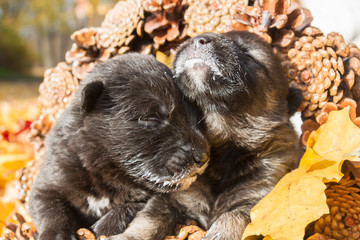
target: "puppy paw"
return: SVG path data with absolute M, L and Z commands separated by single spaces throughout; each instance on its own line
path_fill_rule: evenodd
M 39 235 L 38 240 L 77 240 L 76 236 L 74 234 L 68 233 L 60 233 L 48 232 L 44 232 Z
M 225 232 L 219 233 L 220 232 L 216 233 L 208 233 L 200 240 L 237 240 L 241 239 L 241 237 L 239 238 L 237 234 L 227 233 L 223 233 Z
M 119 219 L 106 218 L 102 218 L 96 222 L 92 227 L 91 225 L 91 229 L 95 234 L 97 236 L 102 236 L 100 235 L 110 236 L 117 235 L 123 233 L 126 228 L 126 226 L 125 222 L 119 221 Z
M 130 236 L 129 236 L 125 234 L 121 234 L 117 235 L 111 236 L 105 239 L 106 240 L 141 240 L 134 237 Z
M 98 237 L 102 235 L 109 236 L 115 235 L 120 233 L 122 232 L 117 231 L 111 223 L 111 225 L 107 224 L 101 224 L 104 222 L 98 222 L 91 227 L 92 230 L 95 234 Z
M 246 225 L 246 223 L 245 219 L 241 217 L 237 214 L 229 212 L 223 214 L 219 217 L 217 219 L 211 226 L 205 236 L 202 240 L 237 240 L 241 239 L 242 236 Z
M 202 240 L 221 240 L 224 239 L 219 236 L 215 236 L 212 234 L 208 234 L 201 239 Z

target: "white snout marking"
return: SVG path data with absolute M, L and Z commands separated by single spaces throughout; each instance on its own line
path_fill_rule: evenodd
M 191 68 L 194 67 L 195 64 L 205 64 L 206 66 L 206 62 L 203 59 L 199 58 L 194 58 L 196 59 L 191 59 L 186 61 L 184 65 L 186 69 L 187 68 Z
M 204 92 L 206 89 L 204 82 L 205 81 L 207 76 L 207 72 L 209 71 L 210 66 L 208 66 L 204 60 L 200 59 L 190 59 L 192 60 L 187 60 L 184 65 L 184 68 L 188 70 L 189 71 L 187 71 L 196 88 L 199 92 Z
M 103 215 L 102 212 L 105 209 L 110 207 L 110 202 L 109 198 L 103 197 L 99 199 L 96 198 L 92 196 L 88 196 L 90 197 L 87 197 L 88 207 L 88 211 L 92 213 L 96 214 L 96 216 L 100 217 Z

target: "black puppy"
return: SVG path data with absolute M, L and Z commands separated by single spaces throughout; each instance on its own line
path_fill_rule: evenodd
M 283 175 L 296 165 L 301 153 L 296 135 L 289 121 L 289 113 L 297 107 L 299 95 L 295 94 L 289 95 L 289 88 L 279 62 L 272 53 L 271 47 L 254 34 L 247 32 L 231 32 L 223 34 L 209 33 L 200 35 L 186 42 L 179 48 L 174 60 L 173 69 L 176 84 L 190 103 L 198 108 L 199 114 L 211 146 L 211 160 L 204 174 L 186 191 L 167 194 L 167 198 L 153 197 L 137 216 L 124 233 L 110 239 L 162 239 L 165 233 L 169 233 L 176 222 L 183 220 L 185 216 L 195 219 L 208 231 L 204 239 L 221 240 L 239 240 L 249 220 L 249 214 L 252 207 L 270 191 Z M 163 227 L 163 221 L 168 224 Z M 288 99 L 294 102 L 288 103 Z
M 154 57 L 133 53 L 114 58 L 96 66 L 82 82 L 73 100 L 61 115 L 46 138 L 44 159 L 41 165 L 39 174 L 33 186 L 29 202 L 29 209 L 39 234 L 39 240 L 76 239 L 75 232 L 79 227 L 91 227 L 97 235 L 111 235 L 121 233 L 139 210 L 143 208 L 147 200 L 154 194 L 186 189 L 204 170 L 207 165 L 209 147 L 204 137 L 196 127 L 196 121 L 173 84 L 171 71 L 164 65 L 156 61 Z

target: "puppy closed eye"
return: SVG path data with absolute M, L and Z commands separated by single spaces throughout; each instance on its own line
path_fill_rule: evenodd
M 141 117 L 138 119 L 138 123 L 145 126 L 149 126 L 154 127 L 162 124 L 163 120 L 156 117 L 151 117 L 147 116 L 145 117 Z
M 262 51 L 258 50 L 250 50 L 245 48 L 241 48 L 243 54 L 253 61 L 257 66 L 266 70 L 267 69 L 263 62 L 260 60 L 262 60 L 267 57 L 266 56 Z
M 143 126 L 148 127 L 160 127 L 165 125 L 169 123 L 168 115 L 167 115 L 163 113 L 156 112 L 152 112 L 150 113 L 146 113 L 138 118 L 138 123 Z
M 238 90 L 246 90 L 246 86 L 245 86 L 244 82 L 239 79 L 227 77 L 225 76 L 214 75 L 213 78 L 213 80 L 221 83 L 227 85 L 235 87 Z

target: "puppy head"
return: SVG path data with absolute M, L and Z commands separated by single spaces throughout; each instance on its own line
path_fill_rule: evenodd
M 201 174 L 207 166 L 209 147 L 204 137 L 198 129 L 190 111 L 183 101 L 172 81 L 171 71 L 164 65 L 156 61 L 154 57 L 132 53 L 120 56 L 98 65 L 88 76 L 84 81 L 81 88 L 80 105 L 83 110 L 84 128 L 105 148 L 114 167 L 113 172 L 118 168 L 134 181 L 156 191 L 163 192 L 185 189 L 196 179 L 197 174 Z M 87 163 L 92 169 L 100 164 L 96 163 Z
M 248 32 L 235 31 L 222 34 L 208 33 L 202 34 L 189 40 L 180 46 L 174 60 L 173 67 L 175 82 L 184 94 L 187 97 L 192 101 L 196 101 L 205 112 L 216 110 L 223 113 L 230 112 L 243 112 L 255 114 L 255 115 L 261 111 L 272 111 L 279 108 L 279 102 L 283 102 L 280 105 L 280 111 L 287 111 L 286 99 L 288 92 L 288 84 L 282 72 L 280 63 L 272 53 L 271 47 L 256 35 Z

